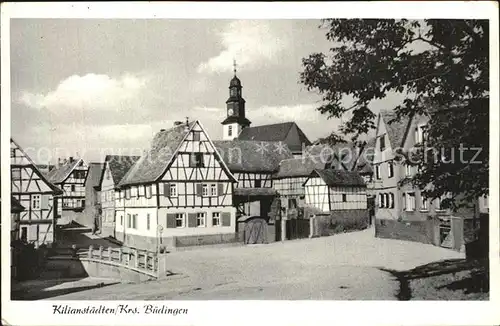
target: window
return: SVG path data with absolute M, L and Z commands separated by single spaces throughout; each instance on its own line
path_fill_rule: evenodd
M 11 158 L 15 157 L 16 156 L 15 153 L 16 155 L 16 150 L 13 148 L 10 149 L 11 153 Z
M 206 213 L 197 213 L 197 217 L 196 226 L 199 227 L 205 227 Z
M 147 230 L 150 230 L 150 215 L 148 212 L 146 220 L 146 226 Z
M 210 184 L 210 195 L 213 196 L 217 196 L 217 184 Z
M 406 171 L 406 176 L 412 176 L 412 166 L 407 164 L 405 165 Z
M 124 217 L 122 214 L 120 217 L 120 225 L 123 226 L 124 224 L 124 220 L 123 222 Z
M 376 165 L 375 166 L 376 179 L 380 180 L 381 179 L 380 172 L 380 165 L 378 164 Z
M 41 196 L 39 195 L 33 195 L 31 199 L 31 205 L 32 209 L 38 209 L 42 208 L 40 206 Z
M 127 214 L 127 227 L 130 228 L 131 226 L 131 214 Z
M 106 171 L 106 179 L 109 180 L 111 179 L 111 174 L 109 169 L 107 170 Z
M 152 198 L 152 186 L 150 185 L 146 185 L 144 186 L 145 190 L 144 189 L 145 193 L 145 197 L 149 199 L 150 198 Z
M 75 185 L 73 185 L 75 184 L 71 185 L 71 192 L 75 192 Z
M 390 208 L 394 208 L 395 203 L 394 202 L 394 195 L 393 193 L 389 193 L 388 207 Z
M 204 167 L 203 153 L 192 153 L 189 165 L 189 167 L 195 168 L 199 168 Z
M 202 196 L 204 196 L 204 197 L 208 196 L 208 184 L 203 184 L 202 187 Z
M 422 196 L 421 197 L 421 211 L 427 211 L 428 209 L 428 202 L 427 198 L 426 198 Z
M 183 213 L 179 213 L 175 215 L 176 217 L 176 227 L 179 228 L 183 228 L 185 225 L 185 214 Z
M 237 89 L 233 87 L 233 88 L 230 89 L 230 96 L 232 97 L 237 95 Z
M 255 180 L 254 184 L 255 188 L 260 188 L 261 186 L 261 180 Z
M 347 195 L 346 194 L 342 194 L 342 202 L 347 202 Z
M 417 144 L 421 143 L 425 143 L 426 137 L 426 126 L 424 125 L 420 125 L 415 128 L 415 143 Z
M 406 211 L 414 211 L 415 209 L 415 194 L 413 193 L 407 193 L 406 196 Z
M 137 229 L 137 216 L 138 216 L 137 214 L 133 214 L 132 217 L 132 228 Z
M 212 226 L 219 226 L 221 225 L 220 214 L 219 212 L 213 212 L 212 215 Z
M 145 192 L 145 188 L 144 187 L 138 186 L 138 191 L 137 198 L 139 198 L 139 196 L 144 196 Z
M 394 168 L 393 163 L 394 162 L 390 161 L 388 163 L 388 177 L 391 178 L 394 176 Z
M 201 136 L 201 132 L 199 131 L 193 131 L 193 140 L 196 141 L 200 141 Z
M 380 151 L 384 151 L 385 149 L 385 134 L 383 135 L 379 138 L 380 144 Z
M 233 132 L 232 127 L 231 125 L 229 126 L 228 127 L 228 136 L 232 136 L 232 130 Z
M 442 206 L 442 202 L 441 198 L 437 197 L 439 198 L 436 198 L 434 199 L 435 203 L 435 210 L 443 210 Z
M 177 184 L 171 184 L 169 185 L 170 193 L 170 197 L 176 197 L 178 196 L 177 189 Z
M 383 194 L 379 194 L 379 201 L 378 205 L 379 203 L 378 207 L 381 208 L 385 207 L 384 206 L 383 200 L 384 202 Z

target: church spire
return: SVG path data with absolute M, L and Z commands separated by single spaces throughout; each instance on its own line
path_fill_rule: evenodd
M 234 75 L 236 78 L 237 67 L 236 69 L 237 65 L 235 58 L 234 60 L 233 58 L 233 67 Z

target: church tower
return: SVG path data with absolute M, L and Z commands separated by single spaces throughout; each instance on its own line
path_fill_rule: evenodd
M 234 77 L 231 79 L 229 87 L 229 97 L 226 103 L 227 111 L 227 115 L 226 119 L 222 122 L 223 128 L 223 140 L 232 140 L 238 137 L 243 128 L 248 127 L 251 123 L 245 116 L 245 101 L 242 96 L 242 89 L 241 82 L 236 75 L 236 62 L 234 62 Z

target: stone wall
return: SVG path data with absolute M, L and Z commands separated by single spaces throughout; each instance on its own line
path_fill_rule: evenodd
M 379 238 L 384 238 L 418 242 L 428 244 L 439 245 L 439 235 L 438 222 L 435 220 L 413 221 L 403 221 L 384 219 L 376 219 L 375 226 L 375 236 Z
M 207 245 L 242 242 L 237 232 L 220 234 L 197 235 L 168 237 L 162 237 L 158 243 L 156 237 L 150 237 L 128 234 L 126 234 L 124 240 L 122 232 L 116 232 L 116 239 L 123 242 L 124 245 L 129 247 L 154 251 L 156 251 L 157 246 L 164 247 L 168 250 L 175 250 L 178 248 L 194 246 Z
M 369 225 L 369 214 L 368 209 L 354 209 L 352 210 L 340 210 L 332 211 L 329 213 L 318 215 L 317 214 L 314 220 L 314 232 L 313 236 L 327 236 L 348 231 L 362 230 L 367 228 Z

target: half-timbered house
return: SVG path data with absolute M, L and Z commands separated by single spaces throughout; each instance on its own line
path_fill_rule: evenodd
M 130 168 L 139 160 L 140 156 L 112 155 L 106 155 L 104 166 L 100 174 L 97 188 L 99 191 L 99 204 L 100 212 L 97 217 L 97 226 L 100 231 L 101 235 L 115 235 L 116 219 L 116 209 L 117 197 L 116 188 Z M 123 215 L 123 210 L 124 208 L 120 200 L 118 209 Z
M 26 242 L 32 243 L 37 246 L 43 244 L 51 244 L 54 240 L 54 232 L 57 216 L 57 201 L 55 196 L 62 194 L 62 191 L 49 181 L 38 169 L 36 165 L 22 148 L 11 138 L 10 154 L 11 158 L 11 194 L 25 209 L 19 213 L 19 233 L 18 238 Z
M 94 229 L 94 231 L 99 231 L 101 226 L 100 224 L 96 222 L 100 212 L 100 199 L 98 189 L 100 179 L 104 165 L 103 163 L 93 162 L 89 163 L 89 167 L 85 184 L 85 203 L 84 214 L 81 214 L 81 219 L 77 219 L 76 222 L 86 226 Z
M 85 184 L 89 167 L 82 158 L 69 157 L 58 166 L 49 171 L 47 175 L 48 179 L 62 190 L 63 194 L 58 197 L 59 205 L 59 210 L 61 218 L 57 222 L 61 224 L 66 224 L 83 218 L 81 216 L 85 207 Z
M 235 241 L 236 210 L 233 206 L 232 196 L 235 179 L 217 151 L 215 146 L 199 121 L 190 122 L 186 122 L 167 130 L 161 130 L 154 138 L 150 148 L 129 170 L 120 183 L 116 199 L 118 208 L 123 204 L 124 211 L 117 211 L 116 238 L 133 247 L 150 248 L 162 244 L 168 247 Z
M 248 141 L 238 140 L 231 141 L 215 141 L 215 146 L 237 181 L 233 195 L 233 205 L 237 208 L 238 228 L 239 233 L 246 243 L 261 243 L 275 241 L 275 220 L 279 206 L 277 192 L 273 186 L 273 174 L 279 170 L 279 164 L 282 160 L 292 158 L 292 153 L 279 142 Z M 261 219 L 264 221 L 258 221 L 254 219 Z M 253 226 L 258 224 L 258 228 Z
M 324 212 L 343 215 L 343 217 L 356 215 L 368 218 L 366 188 L 366 184 L 361 176 L 358 172 L 332 169 L 314 170 L 304 183 L 305 197 L 305 203 Z

